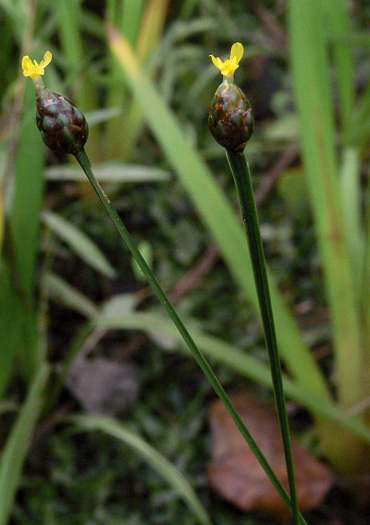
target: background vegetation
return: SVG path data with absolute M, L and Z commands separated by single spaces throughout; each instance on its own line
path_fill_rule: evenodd
M 206 127 L 209 105 L 220 78 L 208 55 L 226 57 L 233 41 L 243 42 L 245 57 L 236 78 L 250 100 L 256 118 L 255 135 L 245 151 L 255 178 L 259 214 L 272 281 L 277 328 L 294 428 L 312 449 L 329 461 L 339 477 L 324 506 L 307 516 L 308 523 L 367 523 L 363 499 L 369 436 L 366 420 L 370 327 L 369 298 L 369 225 L 368 186 L 370 87 L 367 82 L 369 37 L 364 30 L 370 19 L 367 1 L 253 1 L 87 0 L 0 0 L 1 70 L 0 189 L 0 414 L 1 418 L 0 523 L 82 523 L 111 524 L 272 523 L 259 516 L 247 516 L 221 500 L 208 486 L 206 472 L 210 457 L 208 408 L 215 395 L 197 366 L 188 355 L 75 163 L 46 150 L 35 125 L 34 87 L 22 75 L 20 65 L 23 54 L 40 60 L 47 49 L 54 54 L 45 76 L 47 87 L 70 97 L 85 114 L 91 126 L 87 149 L 96 173 L 126 224 L 229 392 L 250 387 L 269 398 L 271 386 L 247 250 L 238 218 L 237 199 L 223 150 L 213 140 Z

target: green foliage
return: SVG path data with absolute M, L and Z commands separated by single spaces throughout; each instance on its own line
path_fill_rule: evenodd
M 137 435 L 122 426 L 119 422 L 112 419 L 101 417 L 75 416 L 73 420 L 79 429 L 87 431 L 97 430 L 102 431 L 111 436 L 119 440 L 132 448 L 141 456 L 162 476 L 163 476 L 181 498 L 185 500 L 201 524 L 209 525 L 210 521 L 207 513 L 187 481 L 173 465 Z
M 7 440 L 6 445 L 2 452 L 0 467 L 0 524 L 6 525 L 12 513 L 12 504 L 21 478 L 23 465 L 30 445 L 33 432 L 43 404 L 43 398 L 45 385 L 49 375 L 49 366 L 43 363 L 40 367 L 30 386 L 29 392 L 21 408 Z
M 359 165 L 356 159 L 359 154 L 359 146 L 345 147 L 341 149 L 343 172 L 339 171 L 340 159 L 337 152 L 335 118 L 331 89 L 330 72 L 330 50 L 325 34 L 325 26 L 335 33 L 346 33 L 350 27 L 343 2 L 330 2 L 323 4 L 315 1 L 313 6 L 299 0 L 293 0 L 290 6 L 291 58 L 294 86 L 301 127 L 302 152 L 320 251 L 322 257 L 326 288 L 332 319 L 336 382 L 338 404 L 343 407 L 352 407 L 361 402 L 368 394 L 363 368 L 368 359 L 369 347 L 368 329 L 361 313 L 360 304 L 364 302 L 361 296 L 366 287 L 359 291 L 359 282 L 365 282 L 369 273 L 368 261 L 364 258 L 364 246 L 368 241 L 361 225 L 360 174 Z M 336 68 L 342 134 L 345 142 L 351 127 L 354 99 L 354 67 L 350 49 L 339 42 L 334 42 L 332 46 Z M 352 461 L 348 451 L 341 461 L 343 443 L 338 445 L 338 451 L 330 442 L 330 436 L 325 446 L 327 455 L 343 470 L 357 470 L 361 464 L 358 444 L 354 441 Z M 350 448 L 347 441 L 345 448 Z

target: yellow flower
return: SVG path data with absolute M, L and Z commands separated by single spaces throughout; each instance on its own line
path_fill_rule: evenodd
M 52 58 L 52 53 L 49 51 L 47 51 L 44 56 L 43 60 L 38 64 L 37 60 L 32 61 L 28 56 L 24 56 L 22 60 L 22 65 L 23 73 L 25 77 L 31 77 L 35 84 L 42 85 L 42 82 L 40 76 L 44 74 L 44 70 L 47 65 L 51 62 Z
M 223 76 L 230 80 L 233 80 L 235 70 L 239 67 L 239 63 L 243 55 L 244 51 L 243 45 L 240 43 L 234 43 L 231 49 L 230 58 L 223 62 L 220 58 L 216 58 L 212 55 L 210 55 L 212 59 L 213 64 L 219 69 Z

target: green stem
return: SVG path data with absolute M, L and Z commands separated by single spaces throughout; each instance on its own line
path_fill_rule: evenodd
M 142 256 L 128 231 L 120 219 L 114 207 L 96 179 L 91 169 L 91 164 L 84 150 L 75 156 L 81 166 L 118 231 L 130 250 L 134 258 L 143 272 L 158 298 L 170 316 L 173 322 L 199 365 L 210 382 L 216 393 L 224 404 L 238 428 L 244 438 L 280 496 L 292 514 L 293 514 L 294 507 L 286 491 L 264 456 L 243 422 L 211 368 L 208 362 L 199 349 L 171 304 L 167 296 L 161 287 L 156 278 Z M 302 525 L 308 525 L 300 514 L 296 522 Z
M 294 523 L 299 524 L 299 514 L 289 430 L 288 420 L 284 395 L 281 369 L 274 322 L 264 254 L 250 172 L 243 153 L 237 153 L 226 150 L 227 157 L 234 179 L 241 207 L 243 223 L 247 234 L 259 304 L 269 359 L 275 398 L 288 475 Z

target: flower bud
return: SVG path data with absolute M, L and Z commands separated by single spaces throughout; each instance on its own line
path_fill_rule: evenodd
M 229 151 L 238 152 L 242 152 L 253 132 L 254 122 L 253 113 L 247 98 L 241 89 L 232 81 L 225 79 L 218 88 L 213 98 L 209 114 L 208 123 L 209 128 L 215 140 Z
M 61 95 L 51 91 L 43 86 L 36 86 L 36 93 L 37 102 L 36 117 L 37 126 L 41 133 L 43 140 L 48 147 L 61 153 L 70 153 L 75 155 L 83 151 L 88 135 L 88 125 L 84 116 L 80 110 L 67 98 Z

